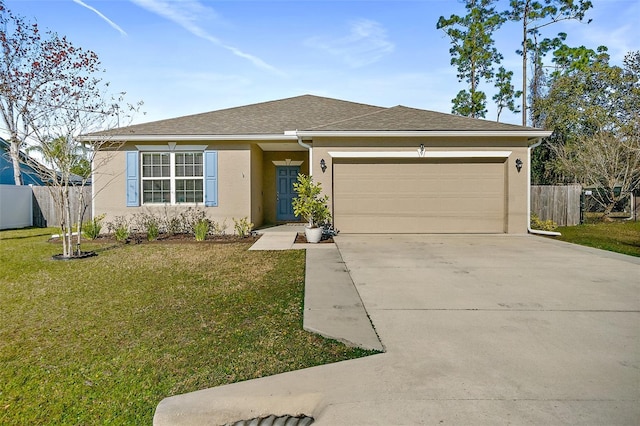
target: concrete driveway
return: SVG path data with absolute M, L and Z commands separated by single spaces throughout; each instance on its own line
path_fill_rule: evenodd
M 336 243 L 367 311 L 386 350 L 383 354 L 202 391 L 164 401 L 163 412 L 174 410 L 176 416 L 164 416 L 158 424 L 178 423 L 179 414 L 190 413 L 189 424 L 213 424 L 267 414 L 306 414 L 314 416 L 318 425 L 389 424 L 543 424 L 636 425 L 640 423 L 640 259 L 576 246 L 532 236 L 405 236 L 339 235 Z

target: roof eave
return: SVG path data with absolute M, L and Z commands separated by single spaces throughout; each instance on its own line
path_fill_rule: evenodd
M 200 141 L 271 141 L 296 140 L 300 137 L 308 138 L 317 137 L 526 137 L 531 139 L 549 137 L 553 132 L 545 130 L 536 129 L 532 130 L 425 130 L 391 131 L 377 130 L 355 131 L 331 130 L 324 131 L 310 130 L 296 130 L 286 131 L 281 134 L 237 134 L 187 135 L 88 135 L 82 136 L 81 140 L 88 142 L 110 141 L 147 142 L 169 141 L 173 142 Z
M 368 131 L 340 131 L 336 130 L 320 131 L 313 130 L 285 132 L 286 135 L 296 135 L 302 137 L 516 137 L 541 138 L 550 136 L 553 132 L 545 130 L 536 129 L 534 130 L 420 130 L 398 131 L 386 131 L 382 130 Z
M 80 139 L 87 142 L 107 142 L 111 141 L 116 142 L 157 142 L 161 141 L 174 142 L 199 141 L 270 141 L 297 140 L 297 136 L 293 136 L 285 134 L 263 134 L 213 135 L 141 135 L 84 135 Z

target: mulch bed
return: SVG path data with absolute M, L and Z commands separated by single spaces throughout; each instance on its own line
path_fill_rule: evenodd
M 261 235 L 252 235 L 245 237 L 241 237 L 234 235 L 207 236 L 204 241 L 196 241 L 194 236 L 189 234 L 176 234 L 170 235 L 166 234 L 162 234 L 156 239 L 148 242 L 146 234 L 132 234 L 123 244 L 152 244 L 173 243 L 177 242 L 182 243 L 194 243 L 199 244 L 208 243 L 227 244 L 239 242 L 246 243 L 253 243 L 259 239 Z M 82 238 L 82 242 L 107 243 L 119 243 L 112 234 L 98 236 L 94 241 Z M 60 243 L 61 238 L 52 238 L 48 241 L 54 243 Z M 74 238 L 75 245 L 75 237 Z
M 298 233 L 296 237 L 295 242 L 296 243 L 304 244 L 307 243 L 307 240 L 304 233 Z M 323 239 L 318 243 L 334 243 L 333 237 L 329 237 L 325 239 Z

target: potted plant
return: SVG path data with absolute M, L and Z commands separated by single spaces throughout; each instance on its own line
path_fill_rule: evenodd
M 321 196 L 322 189 L 320 183 L 314 183 L 312 177 L 301 174 L 298 174 L 297 182 L 292 185 L 298 197 L 293 199 L 292 204 L 295 215 L 301 217 L 309 223 L 305 227 L 305 235 L 308 242 L 312 243 L 316 243 L 320 241 L 322 236 L 323 225 L 331 220 L 331 214 L 327 205 L 328 195 Z

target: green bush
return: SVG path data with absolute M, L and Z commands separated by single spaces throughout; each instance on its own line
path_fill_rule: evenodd
M 160 233 L 158 223 L 154 221 L 153 222 L 149 222 L 147 225 L 147 240 L 149 241 L 153 241 L 157 239 Z
M 554 221 L 550 219 L 545 221 L 541 220 L 535 213 L 531 213 L 530 225 L 531 229 L 541 230 L 546 231 L 553 231 L 559 227 Z
M 95 217 L 90 221 L 86 223 L 84 223 L 82 227 L 82 231 L 85 237 L 94 240 L 99 237 L 102 227 L 102 222 L 106 215 L 102 214 Z
M 196 241 L 204 241 L 209 232 L 210 227 L 210 223 L 208 219 L 203 218 L 194 224 L 194 232 Z
M 233 218 L 234 224 L 235 233 L 242 238 L 247 237 L 252 229 L 254 225 L 253 223 L 249 222 L 248 218 L 246 217 L 241 219 L 237 219 Z
M 129 227 L 129 222 L 126 217 L 122 216 L 116 216 L 113 222 L 107 222 L 107 228 L 109 233 L 113 233 L 117 241 L 122 242 L 126 241 L 129 237 L 130 232 Z

